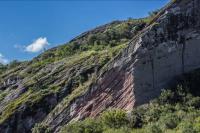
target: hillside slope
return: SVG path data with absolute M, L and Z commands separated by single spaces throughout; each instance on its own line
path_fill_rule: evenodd
M 14 64 L 0 70 L 0 131 L 10 133 L 15 132 L 19 133 L 30 132 L 33 127 L 44 127 L 52 132 L 56 132 L 60 131 L 61 127 L 70 122 L 75 120 L 82 120 L 88 117 L 95 117 L 108 108 L 119 108 L 129 112 L 136 106 L 146 103 L 155 98 L 161 93 L 161 89 L 168 87 L 172 84 L 176 77 L 200 67 L 200 48 L 199 44 L 200 38 L 199 30 L 200 24 L 200 4 L 199 0 L 176 0 L 164 7 L 159 13 L 152 17 L 143 19 L 122 21 L 116 21 L 84 33 L 66 44 L 49 50 L 35 58 L 31 61 Z

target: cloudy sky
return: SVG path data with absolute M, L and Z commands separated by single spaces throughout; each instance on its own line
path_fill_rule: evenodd
M 5 64 L 15 59 L 20 60 L 29 60 L 41 53 L 44 49 L 54 47 L 61 44 L 67 42 L 74 37 L 85 31 L 100 25 L 110 22 L 114 20 L 121 20 L 126 19 L 130 17 L 134 18 L 138 18 L 147 16 L 150 11 L 160 8 L 168 2 L 168 0 L 92 0 L 65 0 L 55 1 L 51 0 L 37 1 L 31 0 L 33 1 L 8 1 L 0 0 L 0 62 Z

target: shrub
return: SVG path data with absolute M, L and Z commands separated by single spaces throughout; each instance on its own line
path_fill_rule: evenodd
M 186 121 L 181 123 L 180 124 L 177 129 L 178 132 L 183 133 L 197 133 L 197 132 L 194 128 L 192 123 Z
M 0 74 L 7 69 L 7 66 L 0 63 Z
M 166 114 L 165 116 L 161 117 L 161 120 L 159 121 L 162 125 L 164 129 L 172 129 L 176 128 L 178 124 L 180 121 L 180 119 L 174 114 Z
M 128 125 L 129 122 L 127 116 L 126 117 L 126 112 L 122 110 L 117 109 L 113 109 L 108 111 L 107 111 L 103 113 L 102 112 L 101 119 L 101 120 L 104 126 L 111 128 L 120 128 L 126 125 Z
M 126 127 L 124 127 L 117 129 L 113 128 L 109 128 L 104 131 L 103 133 L 131 133 L 131 129 L 130 129 Z
M 149 107 L 144 116 L 144 120 L 142 120 L 146 123 L 159 121 L 158 120 L 162 112 L 163 111 L 159 105 L 153 105 L 149 106 Z
M 195 130 L 198 132 L 200 132 L 200 116 L 196 118 L 194 124 Z
M 103 128 L 101 124 L 98 120 L 90 119 L 86 119 L 86 120 L 74 123 L 72 123 L 66 126 L 61 132 L 66 133 L 66 132 L 69 133 L 101 133 L 103 132 Z
M 158 125 L 154 124 L 149 124 L 149 125 L 145 127 L 145 132 L 152 133 L 162 133 L 162 131 Z
M 48 126 L 47 125 L 39 124 L 35 124 L 34 128 L 32 129 L 32 133 L 50 133 L 50 130 Z
M 187 101 L 187 105 L 191 107 L 198 108 L 200 108 L 200 97 L 193 97 Z
M 141 107 L 137 108 L 132 111 L 131 118 L 131 123 L 130 121 L 131 127 L 136 128 L 141 128 L 143 126 L 144 122 L 144 115 L 146 112 L 146 108 L 144 107 Z
M 173 101 L 174 96 L 174 92 L 173 92 L 170 90 L 163 90 L 161 94 L 158 99 L 159 104 L 161 104 L 172 103 Z

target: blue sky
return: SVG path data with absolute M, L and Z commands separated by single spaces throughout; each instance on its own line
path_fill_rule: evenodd
M 129 18 L 138 18 L 147 16 L 150 11 L 157 9 L 165 5 L 169 0 L 101 0 L 79 0 L 52 1 L 54 0 L 49 1 L 0 1 L 0 61 L 5 63 L 11 61 L 15 59 L 20 60 L 29 60 L 36 56 L 42 52 L 43 47 L 50 48 L 64 43 L 83 32 L 100 25 L 110 22 L 114 20 L 121 20 Z

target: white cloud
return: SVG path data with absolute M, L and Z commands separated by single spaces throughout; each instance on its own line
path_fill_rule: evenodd
M 9 62 L 8 59 L 6 59 L 0 52 L 0 63 L 5 64 L 7 64 Z
M 46 45 L 47 46 L 49 44 L 46 37 L 42 38 L 44 37 L 41 37 L 36 40 L 31 44 L 25 47 L 25 51 L 34 53 L 37 52 L 38 52 L 44 49 Z

